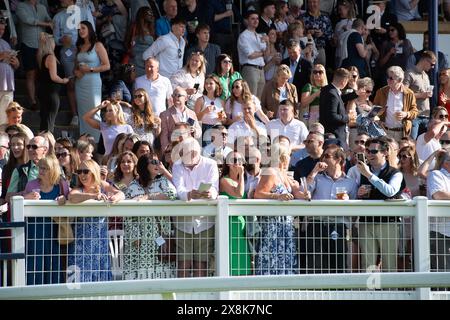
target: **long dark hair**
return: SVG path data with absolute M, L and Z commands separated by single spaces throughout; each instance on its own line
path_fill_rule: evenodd
M 220 54 L 216 59 L 216 64 L 215 75 L 216 73 L 219 77 L 221 75 L 222 71 L 222 64 L 221 66 L 222 61 L 226 59 L 227 58 L 231 60 L 233 59 L 228 55 L 226 54 Z M 234 68 L 232 63 L 231 66 L 228 76 L 232 76 L 230 75 L 234 74 Z
M 91 51 L 95 45 L 97 41 L 97 36 L 93 28 L 92 24 L 88 21 L 83 21 L 79 23 L 82 24 L 86 26 L 88 30 L 88 39 L 91 45 L 88 51 Z M 78 37 L 76 44 L 76 45 L 78 52 L 81 52 L 81 47 L 85 42 L 86 41 L 79 36 Z
M 145 188 L 149 186 L 151 184 L 152 180 L 151 175 L 148 169 L 148 167 L 150 163 L 154 156 L 153 154 L 143 154 L 139 159 L 137 163 L 137 171 L 139 178 L 139 182 L 141 186 Z

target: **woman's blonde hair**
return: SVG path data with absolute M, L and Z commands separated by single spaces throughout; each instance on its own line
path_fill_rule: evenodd
M 118 125 L 122 125 L 126 124 L 126 123 L 123 111 L 121 107 L 118 103 L 113 103 L 109 102 L 109 103 L 113 109 L 113 111 L 117 116 L 117 123 Z M 110 122 L 112 121 L 105 120 L 106 124 L 110 126 L 110 125 L 114 125 Z
M 328 85 L 327 75 L 326 72 L 325 67 L 321 64 L 315 64 L 311 72 L 310 79 L 311 84 L 314 86 L 319 87 L 323 87 L 327 85 Z M 314 73 L 312 72 L 316 69 L 320 69 L 323 73 L 322 80 L 320 84 L 317 83 L 314 78 Z
M 271 152 L 270 150 L 271 160 L 271 167 L 277 167 L 282 163 L 289 163 L 290 156 L 290 152 L 289 147 L 283 144 L 278 143 L 271 145 Z
M 185 65 L 185 69 L 187 72 L 191 72 L 190 67 L 190 62 L 193 56 L 198 56 L 200 60 L 201 64 L 197 72 L 197 75 L 202 73 L 205 74 L 206 72 L 206 65 L 204 55 L 199 51 L 193 51 L 188 57 Z
M 55 156 L 51 155 L 43 158 L 39 160 L 38 164 L 39 168 L 40 166 L 47 167 L 48 174 L 49 176 L 49 181 L 52 186 L 59 184 L 59 182 L 61 178 L 61 170 L 58 159 Z M 40 177 L 39 180 L 41 181 Z
M 289 67 L 290 66 L 284 65 L 286 64 L 282 64 L 277 67 L 274 78 L 274 81 L 278 81 L 279 77 L 283 75 L 290 78 L 292 77 L 292 73 Z
M 84 166 L 89 170 L 92 175 L 94 180 L 93 183 L 97 190 L 97 192 L 100 192 L 101 188 L 101 183 L 100 166 L 95 161 L 91 159 L 92 160 L 86 160 L 81 162 L 79 168 L 83 167 Z M 81 179 L 78 179 L 78 187 L 82 188 L 83 186 Z
M 6 114 L 8 115 L 12 112 L 22 112 L 23 114 L 24 109 L 20 104 L 14 101 L 13 101 L 11 102 L 10 102 L 5 110 Z
M 48 55 L 54 55 L 55 45 L 55 43 L 54 36 L 45 32 L 41 32 L 39 39 L 39 47 L 37 53 L 37 61 L 40 69 L 44 68 L 43 67 L 42 61 L 45 56 Z

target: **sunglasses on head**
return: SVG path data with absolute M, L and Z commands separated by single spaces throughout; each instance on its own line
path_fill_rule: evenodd
M 90 170 L 88 169 L 79 169 L 75 171 L 77 172 L 76 173 L 79 175 L 83 174 L 86 175 L 90 173 Z
M 380 150 L 374 149 L 366 149 L 366 152 L 374 155 L 379 153 L 377 152 L 380 152 Z
M 58 153 L 56 154 L 56 158 L 58 159 L 62 157 L 64 158 L 68 156 L 68 153 L 66 152 L 61 152 L 63 153 Z
M 29 144 L 25 147 L 29 150 L 34 149 L 32 150 L 36 150 L 41 146 L 35 145 L 31 145 Z
M 150 164 L 155 165 L 159 165 L 160 163 L 160 161 L 156 159 L 152 159 L 150 162 Z

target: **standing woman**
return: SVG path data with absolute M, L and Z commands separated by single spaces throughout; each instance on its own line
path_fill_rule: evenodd
M 207 131 L 215 125 L 224 123 L 226 120 L 226 115 L 224 111 L 224 101 L 220 97 L 222 93 L 222 89 L 218 78 L 213 75 L 209 75 L 205 80 L 205 88 L 203 92 L 203 96 L 198 98 L 195 104 L 194 110 L 196 113 L 198 120 L 202 122 L 203 146 L 209 143 L 211 139 L 210 135 Z
M 265 66 L 264 67 L 265 77 L 266 81 L 270 81 L 274 75 L 278 65 L 280 65 L 282 59 L 281 55 L 280 44 L 277 37 L 277 31 L 274 29 L 269 29 L 268 36 L 269 40 L 264 55 Z
M 132 127 L 125 122 L 124 115 L 121 106 L 117 103 L 112 103 L 106 99 L 99 106 L 88 111 L 84 114 L 83 119 L 88 125 L 97 130 L 101 131 L 103 137 L 103 141 L 105 149 L 105 155 L 109 155 L 111 153 L 113 144 L 117 135 L 120 133 L 134 133 Z M 104 121 L 100 121 L 95 118 L 98 111 L 103 110 L 101 109 L 105 109 Z
M 231 89 L 234 82 L 238 79 L 243 79 L 240 73 L 234 70 L 233 64 L 232 60 L 230 56 L 226 54 L 220 54 L 216 60 L 216 68 L 214 74 L 219 78 L 222 88 L 222 92 L 221 99 L 225 101 L 230 97 L 231 93 Z
M 187 59 L 185 66 L 172 75 L 171 80 L 172 87 L 175 88 L 180 87 L 185 89 L 187 94 L 186 106 L 192 110 L 198 98 L 201 97 L 203 90 L 203 85 L 205 81 L 205 76 L 206 68 L 204 54 L 198 51 L 193 51 Z
M 294 225 L 294 218 L 291 216 L 266 216 L 260 218 L 260 223 L 262 227 L 261 234 L 256 250 L 255 267 L 255 275 L 282 274 L 293 274 L 297 273 L 298 262 L 297 255 Z M 254 196 L 255 199 L 273 199 L 283 201 L 287 201 L 295 199 L 304 199 L 305 195 L 300 190 L 299 184 L 291 178 L 286 175 L 290 160 L 290 150 L 287 148 L 278 144 L 272 147 L 272 159 L 271 167 L 265 169 L 256 188 Z
M 100 73 L 110 70 L 110 64 L 106 50 L 101 42 L 97 42 L 96 34 L 90 22 L 86 21 L 80 22 L 79 36 L 76 44 L 78 52 L 76 57 L 74 73 L 77 79 L 75 83 L 77 107 L 79 116 L 83 116 L 80 122 L 79 134 L 88 133 L 94 137 L 97 143 L 99 139 L 99 131 L 89 126 L 84 119 L 84 115 L 94 106 L 98 106 L 101 102 L 102 84 Z
M 40 114 L 40 130 L 46 130 L 53 131 L 56 117 L 59 110 L 60 102 L 59 96 L 60 94 L 61 84 L 64 85 L 69 82 L 69 78 L 61 78 L 60 75 L 64 74 L 62 66 L 59 62 L 54 53 L 55 47 L 55 41 L 52 35 L 43 32 L 40 36 L 37 55 L 39 70 L 39 85 L 38 98 L 41 103 Z
M 26 239 L 26 246 L 27 258 L 26 262 L 27 276 L 27 285 L 55 284 L 64 282 L 63 277 L 64 266 L 63 265 L 62 255 L 60 255 L 60 245 L 57 240 L 58 238 L 58 225 L 52 221 L 50 217 L 27 218 Z M 65 180 L 61 178 L 61 170 L 57 159 L 53 156 L 48 156 L 38 161 L 39 175 L 37 179 L 29 181 L 26 186 L 24 198 L 28 200 L 56 200 L 60 204 L 64 204 L 69 191 L 69 186 Z
M 328 85 L 327 77 L 325 67 L 320 64 L 315 64 L 311 73 L 310 82 L 303 87 L 301 97 L 301 106 L 299 118 L 301 120 L 309 127 L 313 123 L 319 122 L 319 112 L 320 96 L 321 88 Z
M 155 36 L 155 20 L 152 9 L 149 7 L 142 7 L 137 11 L 136 22 L 132 27 L 131 42 L 131 62 L 135 65 L 136 69 L 136 77 L 139 77 L 145 74 L 145 63 L 142 56 L 144 51 L 154 42 Z
M 161 131 L 161 121 L 159 117 L 154 114 L 152 104 L 150 99 L 145 89 L 140 88 L 134 91 L 131 115 L 128 118 L 128 124 L 133 128 L 134 132 L 138 135 L 140 140 L 144 140 L 149 142 L 153 146 L 154 141 L 159 135 Z
M 90 217 L 86 218 L 77 218 L 75 225 L 75 242 L 74 253 L 68 257 L 68 270 L 74 272 L 75 278 L 75 282 L 87 282 L 110 281 L 112 277 L 110 269 L 110 265 L 108 241 L 108 220 L 104 217 Z M 77 187 L 71 190 L 68 197 L 69 202 L 74 203 L 81 203 L 88 200 L 107 201 L 115 203 L 125 198 L 124 194 L 106 182 L 102 181 L 100 175 L 100 166 L 93 160 L 86 160 L 81 163 L 77 173 L 79 177 L 79 183 Z
M 162 217 L 149 216 L 145 217 L 140 217 L 126 218 L 124 221 L 125 238 L 124 249 L 124 274 L 126 280 L 149 278 L 175 278 L 175 266 L 171 263 L 159 260 L 158 255 L 161 249 L 156 244 L 155 239 L 161 236 L 165 239 L 169 239 L 172 233 L 170 217 Z M 157 157 L 151 154 L 145 154 L 139 158 L 137 165 L 137 171 L 139 179 L 132 182 L 128 188 L 126 194 L 126 199 L 155 200 L 175 200 L 177 197 L 177 192 L 175 187 L 170 180 L 165 177 L 161 170 L 162 164 Z
M 230 230 L 230 275 L 234 276 L 245 275 L 252 274 L 251 261 L 246 234 L 246 222 L 244 216 L 233 216 L 229 218 Z M 223 167 L 219 183 L 220 195 L 224 195 L 231 199 L 246 199 L 247 195 L 245 192 L 245 173 L 244 169 L 245 161 L 243 157 L 237 152 L 230 152 L 225 159 L 225 164 Z

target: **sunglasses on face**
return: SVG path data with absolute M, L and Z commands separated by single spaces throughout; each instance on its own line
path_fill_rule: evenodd
M 139 98 L 139 99 L 143 97 L 145 95 L 141 94 L 135 94 L 134 97 L 135 99 Z
M 314 69 L 313 74 L 323 74 L 323 71 L 321 70 L 315 70 Z
M 36 150 L 41 147 L 37 145 L 30 145 L 30 144 L 25 147 L 29 150 L 34 149 L 32 150 Z
M 150 162 L 150 164 L 155 165 L 159 165 L 160 163 L 160 161 L 156 159 L 152 159 Z
M 222 62 L 227 64 L 231 64 L 233 62 L 230 60 L 223 60 Z
M 64 153 L 58 153 L 56 154 L 56 158 L 58 159 L 62 157 L 64 158 L 68 156 L 68 153 L 66 152 L 62 152 Z
M 83 174 L 86 175 L 90 173 L 90 170 L 88 169 L 79 169 L 75 171 L 77 172 L 76 173 L 79 175 Z
M 354 74 L 353 74 L 352 77 L 354 79 L 355 79 L 359 76 Z
M 443 118 L 448 119 L 448 114 L 442 114 L 438 115 L 439 120 L 440 119 L 445 119 Z
M 398 156 L 399 159 L 404 160 L 411 158 L 411 155 L 406 154 L 402 154 Z
M 450 144 L 450 140 L 439 140 L 440 144 L 444 146 L 445 145 L 449 145 Z
M 374 155 L 377 154 L 379 154 L 377 153 L 381 150 L 373 149 L 369 149 L 371 150 L 367 149 L 366 148 L 366 152 Z
M 354 143 L 356 145 L 363 145 L 367 142 L 364 140 L 355 140 Z

